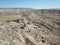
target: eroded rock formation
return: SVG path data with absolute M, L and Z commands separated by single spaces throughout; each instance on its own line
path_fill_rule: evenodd
M 41 10 L 27 9 L 0 9 L 0 45 L 60 45 L 60 12 L 59 14 L 60 11 L 54 10 Z

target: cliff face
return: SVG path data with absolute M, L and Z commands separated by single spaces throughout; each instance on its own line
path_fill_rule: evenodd
M 0 45 L 60 45 L 60 11 L 56 10 L 43 10 L 29 9 L 0 9 Z

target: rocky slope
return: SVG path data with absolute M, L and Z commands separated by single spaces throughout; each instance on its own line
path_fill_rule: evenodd
M 60 11 L 58 10 L 50 10 L 44 9 L 46 10 L 32 9 L 0 9 L 0 45 L 60 45 Z

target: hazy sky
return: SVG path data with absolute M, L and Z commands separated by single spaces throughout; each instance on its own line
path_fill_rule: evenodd
M 18 7 L 23 8 L 21 7 L 26 8 L 41 8 L 39 9 L 43 8 L 41 9 L 45 8 L 43 9 L 50 8 L 60 8 L 60 0 L 0 0 L 0 8 L 18 8 L 16 7 L 20 8 Z

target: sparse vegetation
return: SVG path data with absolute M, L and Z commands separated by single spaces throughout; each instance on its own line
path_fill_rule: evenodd
M 0 10 L 0 45 L 50 45 L 48 44 L 53 45 L 60 45 L 60 11 L 54 10 L 49 10 L 43 9 L 45 10 L 41 9 L 43 10 L 37 9 L 33 10 L 35 9 L 11 9 L 5 10 L 4 8 L 3 12 L 1 8 Z M 52 43 L 49 43 L 50 42 Z M 55 42 L 57 43 L 54 43 Z

